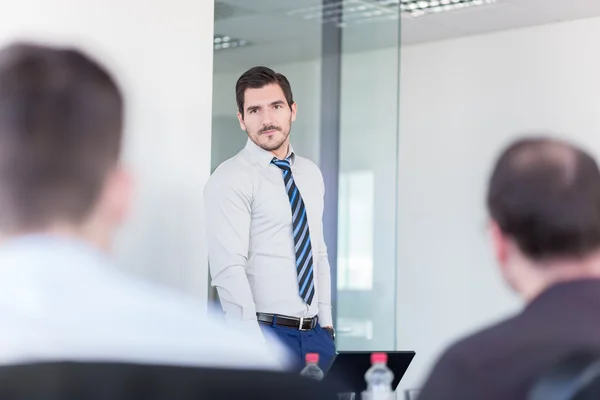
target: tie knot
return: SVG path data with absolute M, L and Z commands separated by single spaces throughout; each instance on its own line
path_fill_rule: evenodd
M 278 158 L 273 158 L 273 159 L 271 162 L 278 167 L 283 170 L 290 170 L 291 168 L 290 163 L 288 159 L 282 160 L 276 159 Z

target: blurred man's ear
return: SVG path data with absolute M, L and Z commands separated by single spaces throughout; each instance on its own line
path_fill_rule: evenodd
M 105 218 L 107 223 L 114 225 L 120 225 L 129 216 L 131 205 L 133 198 L 133 179 L 131 174 L 125 167 L 120 165 L 111 171 L 107 177 L 106 183 L 101 198 L 102 218 Z
M 509 244 L 506 236 L 501 230 L 497 223 L 493 219 L 490 223 L 489 228 L 490 236 L 495 257 L 498 263 L 502 266 L 506 263 L 508 255 L 508 248 Z
M 510 248 L 515 245 L 509 237 L 505 235 L 495 221 L 491 221 L 489 229 L 494 255 L 497 262 L 500 268 L 500 272 L 504 280 L 515 292 L 519 293 L 520 289 L 519 282 L 520 284 L 520 273 L 510 261 L 509 263 L 509 257 L 511 257 Z
M 129 215 L 131 205 L 133 198 L 133 179 L 129 172 L 121 166 L 117 166 L 109 172 L 105 180 L 101 193 L 91 214 L 82 227 L 84 235 L 104 251 L 111 251 L 112 244 L 118 229 Z

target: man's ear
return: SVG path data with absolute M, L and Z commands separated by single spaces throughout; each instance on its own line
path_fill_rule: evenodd
M 237 113 L 238 121 L 239 121 L 241 130 L 246 131 L 246 126 L 244 121 L 243 116 L 240 112 Z
M 297 109 L 297 104 L 295 101 L 291 106 L 292 115 L 291 116 L 291 120 L 293 123 L 296 119 Z
M 508 255 L 508 251 L 509 241 L 505 234 L 504 234 L 495 220 L 490 221 L 489 231 L 495 258 L 496 258 L 500 265 L 504 265 L 507 260 Z
M 129 215 L 131 206 L 133 199 L 133 178 L 129 171 L 124 166 L 119 166 L 109 173 L 103 195 L 104 207 L 108 213 L 107 217 L 111 219 L 118 224 L 122 223 Z

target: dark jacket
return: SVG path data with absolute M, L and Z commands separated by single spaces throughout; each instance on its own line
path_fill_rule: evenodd
M 548 289 L 531 302 L 521 314 L 463 340 L 448 349 L 438 362 L 425 384 L 418 400 L 469 400 L 473 399 L 498 400 L 515 400 L 526 399 L 529 389 L 545 371 L 571 354 L 580 351 L 600 351 L 600 280 L 581 280 L 556 285 Z

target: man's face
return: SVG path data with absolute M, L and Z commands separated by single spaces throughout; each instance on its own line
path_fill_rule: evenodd
M 278 84 L 270 84 L 258 89 L 247 89 L 245 93 L 244 108 L 244 115 L 238 114 L 241 129 L 246 131 L 250 139 L 257 145 L 263 149 L 269 151 L 276 151 L 284 145 L 287 145 L 292 123 L 296 118 L 296 104 L 289 105 L 281 88 Z

